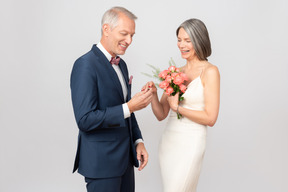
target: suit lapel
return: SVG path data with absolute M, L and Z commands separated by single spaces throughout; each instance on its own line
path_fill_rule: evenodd
M 108 60 L 106 65 L 109 71 L 109 74 L 111 74 L 111 81 L 113 81 L 114 82 L 116 87 L 117 87 L 118 92 L 123 102 L 124 99 L 122 87 L 118 76 L 116 72 L 109 61 Z
M 128 76 L 128 72 L 127 67 L 124 61 L 121 59 L 119 63 L 119 66 L 125 80 L 125 82 L 127 89 L 127 101 L 129 101 L 131 97 L 131 85 L 129 85 L 128 80 L 129 82 Z
M 106 78 L 108 79 L 114 83 L 117 88 L 119 95 L 120 96 L 122 100 L 124 100 L 123 91 L 122 92 L 122 87 L 117 74 L 113 68 L 111 64 L 107 59 L 105 55 L 100 51 L 96 45 L 95 44 L 92 48 L 92 49 L 97 56 L 98 54 L 100 61 L 101 59 L 101 63 L 103 66 L 103 70 L 107 71 L 109 75 L 110 76 Z M 125 80 L 126 82 L 126 79 Z
M 125 80 L 126 85 L 128 88 L 128 74 L 127 70 L 124 70 L 124 65 L 125 65 L 123 61 L 121 60 L 120 59 L 119 66 Z

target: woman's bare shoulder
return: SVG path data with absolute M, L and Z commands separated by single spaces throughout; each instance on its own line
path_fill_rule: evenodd
M 208 62 L 206 62 L 204 71 L 202 77 L 204 86 L 206 84 L 204 83 L 211 82 L 218 82 L 220 79 L 220 74 L 217 66 L 212 64 Z
M 205 67 L 204 73 L 209 76 L 212 75 L 217 75 L 218 74 L 219 76 L 219 70 L 217 66 L 212 64 L 208 62 L 206 62 Z

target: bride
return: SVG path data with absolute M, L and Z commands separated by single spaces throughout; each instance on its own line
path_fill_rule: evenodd
M 186 59 L 186 65 L 179 69 L 184 72 L 189 79 L 186 83 L 187 89 L 183 95 L 184 100 L 179 103 L 179 93 L 174 96 L 167 96 L 164 92 L 159 102 L 156 88 L 153 82 L 148 82 L 145 87 L 153 90 L 153 98 L 151 103 L 153 112 L 156 117 L 160 121 L 166 118 L 170 112 L 169 118 L 160 143 L 159 150 L 159 158 L 164 192 L 195 192 L 197 187 L 198 180 L 205 151 L 207 126 L 211 127 L 215 124 L 218 115 L 220 98 L 220 75 L 217 67 L 208 62 L 207 57 L 211 55 L 211 49 L 209 35 L 204 23 L 197 19 L 189 19 L 181 24 L 176 31 L 178 42 L 177 44 L 183 59 Z M 182 119 L 177 119 L 176 111 L 182 115 Z

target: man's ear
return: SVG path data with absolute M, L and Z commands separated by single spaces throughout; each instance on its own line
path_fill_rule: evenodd
M 108 36 L 108 32 L 110 31 L 110 26 L 108 24 L 104 24 L 102 27 L 102 31 L 104 36 Z

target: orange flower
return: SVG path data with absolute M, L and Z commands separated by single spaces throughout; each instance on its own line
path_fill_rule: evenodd
M 169 82 L 165 81 L 161 81 L 163 82 L 159 83 L 159 87 L 163 89 L 165 89 L 169 86 Z
M 179 86 L 184 83 L 184 78 L 179 75 L 178 75 L 174 78 L 173 82 L 175 82 L 173 83 Z
M 166 79 L 165 80 L 166 82 L 171 83 L 172 82 L 172 78 L 171 75 L 167 75 Z
M 167 76 L 169 72 L 169 70 L 165 70 L 161 72 L 160 72 L 158 76 L 162 79 L 164 80 Z
M 174 89 L 173 88 L 169 86 L 170 87 L 166 88 L 166 93 L 167 95 L 171 95 L 174 91 Z
M 183 81 L 188 81 L 189 80 L 186 74 L 182 72 L 179 73 L 179 75 L 185 80 Z
M 181 84 L 179 87 L 181 92 L 184 93 L 185 93 L 185 92 L 187 88 L 184 84 Z
M 167 69 L 171 72 L 175 72 L 176 68 L 175 66 L 171 66 Z

